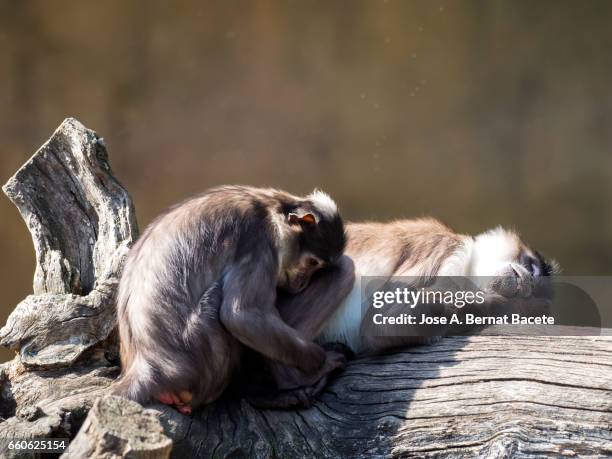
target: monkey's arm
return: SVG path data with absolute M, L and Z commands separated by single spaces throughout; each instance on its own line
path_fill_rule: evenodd
M 436 302 L 421 302 L 413 309 L 403 303 L 386 304 L 381 310 L 369 307 L 362 321 L 361 332 L 367 353 L 376 353 L 390 348 L 432 343 L 444 336 L 463 335 L 476 332 L 486 327 L 465 324 L 465 315 L 469 313 L 479 316 L 501 316 L 512 313 L 520 313 L 524 315 L 539 315 L 545 312 L 550 303 L 550 298 L 535 296 L 524 297 L 513 295 L 507 290 L 500 291 L 490 284 L 484 291 L 484 302 L 465 304 L 464 307 L 456 307 L 454 303 Z M 403 313 L 411 312 L 419 317 L 421 313 L 431 317 L 444 317 L 449 321 L 445 324 L 435 325 L 404 325 L 374 325 L 373 315 L 382 311 L 388 316 L 398 316 Z M 435 292 L 454 293 L 476 292 L 480 289 L 469 278 L 437 277 L 433 284 L 421 289 L 424 295 Z M 397 275 L 387 283 L 385 289 L 391 291 L 396 287 L 402 288 L 411 285 L 395 279 L 403 279 Z M 455 314 L 460 321 L 454 324 L 450 319 Z
M 400 316 L 405 313 L 418 314 L 424 306 L 418 305 L 415 309 L 402 302 L 387 303 L 380 309 L 374 308 L 371 293 L 365 301 L 362 307 L 366 308 L 362 320 L 360 329 L 362 354 L 376 354 L 392 348 L 413 346 L 434 343 L 446 334 L 448 327 L 443 325 L 433 326 L 426 326 L 402 324 L 393 325 L 389 324 L 381 325 L 376 324 L 374 320 L 375 315 L 382 314 L 388 317 Z M 413 276 L 404 279 L 394 276 L 375 290 L 393 291 L 397 288 L 415 288 L 412 283 L 417 279 Z M 444 315 L 444 304 L 427 304 L 428 314 Z
M 314 274 L 309 286 L 302 292 L 298 294 L 289 294 L 279 295 L 277 302 L 277 307 L 283 320 L 300 332 L 308 339 L 315 339 L 319 334 L 324 326 L 353 288 L 355 279 L 354 266 L 353 260 L 344 254 L 336 264 Z
M 250 355 L 249 360 L 257 359 L 255 364 L 245 372 L 245 377 L 241 379 L 249 382 L 248 386 L 240 389 L 241 393 L 247 393 L 249 401 L 254 405 L 261 408 L 287 409 L 297 406 L 310 406 L 316 397 L 324 388 L 331 373 L 343 369 L 346 363 L 346 355 L 351 352 L 346 348 L 340 349 L 337 344 L 326 351 L 326 361 L 323 367 L 315 372 L 306 373 L 277 361 Z M 347 256 L 343 256 L 336 265 L 319 271 L 313 275 L 310 285 L 302 292 L 295 294 L 278 294 L 277 307 L 283 320 L 308 339 L 314 339 L 353 288 L 355 278 L 353 261 Z M 257 378 L 261 379 L 264 374 L 271 379 L 265 383 L 258 383 Z
M 230 333 L 242 343 L 267 357 L 301 369 L 306 372 L 311 372 L 320 368 L 325 360 L 325 353 L 322 348 L 285 323 L 281 318 L 275 305 L 276 299 L 276 278 L 272 275 L 276 271 L 267 266 L 265 257 L 254 262 L 244 262 L 233 266 L 225 276 L 223 286 L 223 300 L 220 312 L 221 321 Z

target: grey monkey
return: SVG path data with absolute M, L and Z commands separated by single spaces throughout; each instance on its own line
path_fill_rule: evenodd
M 353 264 L 342 254 L 346 243 L 345 230 L 335 202 L 325 193 L 316 191 L 305 197 L 298 197 L 279 190 L 237 186 L 223 186 L 206 192 L 172 208 L 153 222 L 145 231 L 129 253 L 120 283 L 118 298 L 118 322 L 120 338 L 122 373 L 115 385 L 115 392 L 140 402 L 154 399 L 175 406 L 183 413 L 191 413 L 192 407 L 212 402 L 219 397 L 240 365 L 244 347 L 248 347 L 287 370 L 275 373 L 279 375 L 291 374 L 290 386 L 311 385 L 324 380 L 330 372 L 345 365 L 341 353 L 326 350 L 312 341 L 353 286 Z M 277 308 L 277 287 L 286 290 L 299 306 L 300 296 L 313 291 L 319 296 L 316 308 L 309 308 L 307 315 L 296 315 L 289 326 L 281 317 Z M 316 280 L 311 285 L 311 276 L 317 271 Z

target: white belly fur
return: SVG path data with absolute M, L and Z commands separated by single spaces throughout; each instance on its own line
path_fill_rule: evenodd
M 371 252 L 359 257 L 354 257 L 356 276 L 353 288 L 336 312 L 328 322 L 320 334 L 317 340 L 321 343 L 339 342 L 348 346 L 356 353 L 362 351 L 360 331 L 363 315 L 362 300 L 362 276 L 392 277 L 394 273 L 390 261 L 394 261 L 393 257 L 388 254 L 375 253 Z M 463 244 L 443 265 L 440 271 L 446 276 L 462 276 L 466 275 L 471 254 L 472 244 Z
M 318 341 L 323 343 L 334 342 L 339 342 L 344 344 L 351 348 L 354 352 L 359 352 L 360 348 L 360 329 L 362 317 L 361 278 L 357 274 L 353 288 L 347 297 L 336 312 L 328 322 L 319 336 Z
M 319 336 L 318 341 L 322 343 L 339 342 L 348 346 L 356 353 L 361 350 L 361 340 L 360 331 L 363 314 L 362 305 L 362 286 L 361 280 L 362 276 L 390 277 L 393 273 L 393 257 L 388 254 L 375 253 L 370 252 L 363 254 L 351 254 L 355 265 L 355 282 L 352 290 L 326 325 Z

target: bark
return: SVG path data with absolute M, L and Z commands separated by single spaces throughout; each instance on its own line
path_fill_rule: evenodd
M 37 256 L 34 294 L 19 304 L 0 333 L 2 344 L 16 350 L 16 359 L 0 366 L 0 438 L 72 438 L 64 457 L 167 457 L 171 450 L 172 457 L 459 457 L 612 456 L 612 337 L 503 337 L 481 336 L 444 339 L 433 345 L 403 350 L 388 355 L 356 359 L 328 387 L 311 409 L 296 411 L 256 410 L 243 400 L 226 397 L 187 418 L 167 406 L 153 405 L 144 410 L 136 403 L 106 395 L 118 372 L 114 297 L 125 254 L 138 234 L 131 198 L 112 176 L 103 140 L 75 120 L 67 119 L 46 143 L 5 186 L 4 191 L 17 206 L 31 231 Z M 20 454 L 5 450 L 6 457 Z
M 122 262 L 138 231 L 131 198 L 112 175 L 103 139 L 74 119 L 66 119 L 51 137 L 19 171 L 8 182 L 2 189 L 19 210 L 31 233 L 36 253 L 36 266 L 33 289 L 34 293 L 17 306 L 0 332 L 0 344 L 19 352 L 22 363 L 29 367 L 47 368 L 70 366 L 84 353 L 108 339 L 114 327 L 114 297 Z
M 145 409 L 137 403 L 112 396 L 106 396 L 96 401 L 80 431 L 63 456 L 67 458 L 114 457 L 137 457 L 143 459 L 166 459 L 170 457 L 172 446 L 172 440 L 166 436 L 156 414 L 152 411 Z

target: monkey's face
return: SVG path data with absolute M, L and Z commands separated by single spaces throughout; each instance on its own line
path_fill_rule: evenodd
M 301 292 L 309 285 L 312 275 L 318 270 L 324 267 L 326 263 L 318 257 L 309 253 L 303 253 L 298 257 L 296 261 L 282 272 L 279 281 L 279 287 L 280 287 L 294 294 Z
M 481 234 L 475 238 L 471 273 L 475 276 L 482 276 L 482 282 L 487 283 L 483 287 L 493 290 L 505 297 L 547 296 L 550 276 L 554 274 L 556 269 L 553 263 L 548 262 L 540 253 L 528 247 L 515 233 L 501 229 L 498 229 Z
M 304 203 L 290 212 L 287 216 L 287 229 L 285 242 L 280 259 L 281 261 L 277 286 L 294 294 L 302 291 L 309 285 L 312 275 L 318 270 L 326 266 L 334 264 L 342 255 L 346 242 L 346 237 L 342 220 L 334 206 L 331 210 L 332 202 L 329 197 L 323 198 L 320 192 L 318 200 L 324 200 L 326 204 L 322 210 L 313 203 Z

